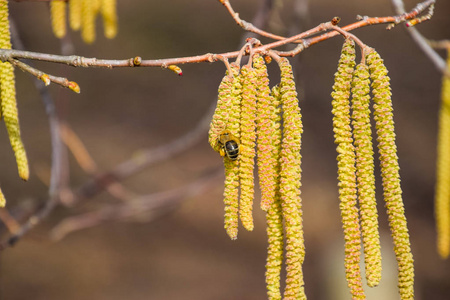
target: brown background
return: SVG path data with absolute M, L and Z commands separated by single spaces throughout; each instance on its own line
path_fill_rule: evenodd
M 0 300 L 105 299 L 265 299 L 264 269 L 266 245 L 264 214 L 255 206 L 255 230 L 251 234 L 240 228 L 238 241 L 230 241 L 223 228 L 222 178 L 202 195 L 188 199 L 174 212 L 151 222 L 112 222 L 71 234 L 59 242 L 51 242 L 48 231 L 66 217 L 116 201 L 105 193 L 73 208 L 59 208 L 41 225 L 13 248 L 1 253 Z M 50 89 L 73 128 L 81 138 L 101 169 L 106 170 L 130 157 L 141 149 L 156 147 L 172 140 L 194 127 L 216 96 L 217 88 L 225 69 L 221 63 L 184 65 L 182 78 L 158 68 L 122 69 L 77 69 L 41 63 L 39 68 L 55 75 L 65 75 L 80 84 L 82 93 L 78 96 L 53 84 Z M 436 253 L 433 214 L 437 117 L 440 92 L 441 76 L 400 27 L 388 32 L 381 25 L 357 30 L 355 34 L 381 54 L 390 72 L 394 96 L 395 117 L 404 197 L 416 267 L 416 299 L 450 299 L 450 261 L 442 261 Z M 338 206 L 335 152 L 332 134 L 330 93 L 343 38 L 337 37 L 314 46 L 292 60 L 296 67 L 305 130 L 303 141 L 303 193 L 306 246 L 305 274 L 306 290 L 309 299 L 350 299 L 343 273 L 343 239 Z M 102 35 L 101 22 L 97 24 L 97 41 L 92 45 L 83 44 L 78 33 L 70 32 L 78 55 L 99 58 L 125 58 L 139 55 L 147 59 L 188 56 L 210 52 L 219 53 L 238 49 L 242 32 L 218 1 L 131 1 L 119 1 L 119 36 L 113 40 L 106 40 Z M 1 185 L 11 208 L 46 200 L 47 188 L 33 172 L 48 167 L 50 162 L 50 145 L 47 116 L 29 74 L 17 71 L 17 84 L 22 133 L 28 150 L 32 174 L 29 183 L 23 183 L 16 174 L 13 157 L 3 125 L 0 130 Z M 207 170 L 221 164 L 220 158 L 208 147 L 206 131 L 204 139 L 180 156 L 164 162 L 125 181 L 125 186 L 137 193 L 146 194 L 174 188 L 198 178 Z M 17 22 L 26 50 L 58 54 L 59 41 L 51 34 L 47 3 L 11 2 L 11 15 Z M 375 16 L 393 15 L 389 1 L 325 1 L 311 1 L 308 14 L 309 28 L 340 15 L 343 25 L 354 22 L 356 14 Z M 378 193 L 385 275 L 380 287 L 371 292 L 367 299 L 397 299 L 395 260 L 381 197 Z M 435 17 L 418 28 L 430 39 L 442 39 L 450 37 L 449 2 L 438 1 Z M 273 18 L 271 30 L 284 35 L 294 28 L 292 1 L 287 1 L 280 20 Z M 259 1 L 231 1 L 243 19 L 251 21 Z M 71 184 L 75 188 L 89 179 L 71 157 Z M 275 70 L 271 82 L 275 85 L 277 76 Z M 416 3 L 407 1 L 407 10 Z

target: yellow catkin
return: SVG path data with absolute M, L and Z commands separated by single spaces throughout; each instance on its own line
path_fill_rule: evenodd
M 93 4 L 92 8 L 93 8 L 94 14 L 95 18 L 100 11 L 102 6 L 102 4 L 103 0 L 91 0 Z
M 1 107 L 5 124 L 7 129 L 12 148 L 15 154 L 19 175 L 24 180 L 28 180 L 29 176 L 28 160 L 27 159 L 25 149 L 21 139 L 16 100 L 14 69 L 10 63 L 6 62 L 0 64 L 0 77 Z M 0 0 L 0 47 L 4 49 L 11 49 L 8 15 L 8 2 L 4 0 Z
M 442 86 L 442 100 L 439 115 L 438 149 L 437 158 L 437 175 L 435 201 L 435 213 L 437 232 L 437 247 L 439 255 L 444 259 L 448 258 L 450 249 L 450 79 L 448 76 L 444 76 Z M 450 70 L 450 48 L 448 51 L 447 65 L 447 69 Z
M 366 60 L 369 67 L 372 84 L 372 90 L 374 106 L 374 118 L 376 123 L 379 157 L 381 168 L 384 197 L 386 207 L 398 265 L 398 282 L 400 295 L 402 300 L 414 299 L 414 272 L 413 257 L 411 252 L 409 236 L 402 197 L 402 192 L 400 184 L 399 167 L 395 139 L 392 102 L 391 97 L 390 80 L 387 74 L 388 72 L 379 54 L 373 49 L 369 49 L 366 56 Z
M 66 34 L 66 2 L 64 1 L 51 1 L 50 4 L 51 19 L 52 27 L 54 33 L 56 37 L 61 38 L 65 36 Z
M 281 80 L 280 87 L 282 111 L 283 111 L 283 137 L 281 145 L 280 166 L 280 191 L 283 215 L 285 223 L 286 243 L 286 285 L 284 293 L 284 299 L 288 300 L 299 299 L 306 299 L 304 288 L 304 284 L 302 266 L 305 254 L 303 232 L 301 198 L 300 196 L 301 176 L 301 157 L 300 153 L 301 145 L 301 137 L 303 130 L 299 105 L 291 66 L 289 62 L 286 58 L 282 58 L 278 61 L 281 73 Z
M 224 226 L 229 237 L 233 240 L 237 239 L 238 229 L 239 197 L 239 159 L 235 160 L 231 160 L 225 155 L 224 159 L 225 171 L 225 184 L 224 195 L 225 215 Z M 230 104 L 226 107 L 230 107 L 228 111 L 228 120 L 226 129 L 230 131 L 232 135 L 239 139 L 240 137 L 240 121 L 242 92 L 242 88 L 240 75 L 238 75 L 239 69 L 237 65 L 232 64 L 233 79 L 231 91 Z
M 260 55 L 255 55 L 253 58 L 253 66 L 256 71 L 258 85 L 257 94 L 258 103 L 257 104 L 257 137 L 258 141 L 257 150 L 257 160 L 259 181 L 261 192 L 261 208 L 266 212 L 275 198 L 275 182 L 278 175 L 275 170 L 275 167 L 277 163 L 277 159 L 273 154 L 274 150 L 274 133 L 276 129 L 273 118 L 276 108 L 273 97 L 270 94 L 269 82 L 267 70 L 264 60 Z
M 217 105 L 211 122 L 208 137 L 208 141 L 212 148 L 218 153 L 220 149 L 220 146 L 218 142 L 221 131 L 222 132 L 225 130 L 228 122 L 228 117 L 231 106 L 231 93 L 233 82 L 233 76 L 226 74 L 219 85 Z
M 357 183 L 363 241 L 365 264 L 365 272 L 368 286 L 373 287 L 379 284 L 381 277 L 381 253 L 380 240 L 378 228 L 378 215 L 375 195 L 374 156 L 372 141 L 372 134 L 370 122 L 370 95 L 369 97 L 370 88 L 369 71 L 367 65 L 363 64 L 359 64 L 354 72 L 352 84 L 352 119 L 354 143 L 356 152 L 356 167 Z
M 340 207 L 345 241 L 345 266 L 347 282 L 353 299 L 365 299 L 360 269 L 361 236 L 357 203 L 355 156 L 355 152 L 350 125 L 350 108 L 349 101 L 350 91 L 355 62 L 355 51 L 354 42 L 348 39 L 344 43 L 335 78 L 332 95 L 333 99 L 332 103 L 333 123 L 333 127 L 337 153 Z
M 81 11 L 82 17 L 82 25 L 81 32 L 82 38 L 85 42 L 89 44 L 94 42 L 96 33 L 95 32 L 95 14 L 96 16 L 95 7 L 95 1 L 91 0 L 82 0 L 82 7 Z
M 101 11 L 103 19 L 104 29 L 104 33 L 106 37 L 111 39 L 115 37 L 117 33 L 117 27 L 118 29 L 117 22 L 116 1 L 117 0 L 102 0 Z
M 239 158 L 240 162 L 240 187 L 241 191 L 240 200 L 240 217 L 242 224 L 247 230 L 252 231 L 254 227 L 252 214 L 252 210 L 254 194 L 254 162 L 255 156 L 256 126 L 255 122 L 256 116 L 256 77 L 255 70 L 250 66 L 246 65 L 241 68 L 242 84 L 242 96 L 240 133 L 240 153 Z
M 81 28 L 82 12 L 82 1 L 84 0 L 70 0 L 69 3 L 69 22 L 71 29 L 76 31 L 80 29 Z
M 282 266 L 283 254 L 283 236 L 283 223 L 281 201 L 279 190 L 280 181 L 278 176 L 274 183 L 274 195 L 269 207 L 268 206 L 266 217 L 268 241 L 268 253 L 266 267 L 266 282 L 269 300 L 281 300 L 282 298 L 280 290 L 280 275 Z M 282 137 L 280 125 L 280 111 L 279 107 L 280 103 L 280 96 L 278 87 L 274 87 L 271 97 L 271 105 L 276 109 L 270 109 L 268 118 L 271 120 L 273 126 L 272 143 L 274 149 L 271 153 L 271 159 L 275 160 L 274 170 L 278 175 L 280 171 L 279 159 L 281 148 L 281 139 Z M 255 64 L 259 64 L 259 61 L 254 60 Z

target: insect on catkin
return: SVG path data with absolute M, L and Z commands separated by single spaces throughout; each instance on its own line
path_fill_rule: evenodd
M 281 204 L 281 199 L 279 190 L 280 180 L 279 176 L 274 177 L 274 195 L 267 210 L 266 216 L 268 243 L 268 252 L 266 266 L 266 278 L 267 292 L 269 300 L 282 300 L 280 289 L 280 276 L 283 259 L 283 252 L 284 242 L 282 209 Z M 271 153 L 271 159 L 274 160 L 273 171 L 278 175 L 280 171 L 279 157 L 280 157 L 282 135 L 280 125 L 281 118 L 280 113 L 280 92 L 278 86 L 272 88 L 272 93 L 269 97 L 272 109 L 268 111 L 268 119 L 272 121 L 273 132 L 271 136 L 273 149 Z M 254 59 L 254 63 L 259 64 L 258 59 Z M 258 136 L 258 143 L 261 143 Z
M 300 153 L 301 145 L 301 137 L 303 130 L 299 105 L 295 84 L 293 77 L 292 68 L 289 62 L 286 58 L 282 58 L 278 61 L 281 73 L 281 78 L 280 89 L 283 118 L 283 136 L 281 144 L 280 171 L 280 191 L 283 216 L 285 223 L 286 245 L 286 285 L 284 293 L 284 299 L 288 300 L 299 299 L 306 299 L 304 288 L 304 284 L 302 266 L 304 259 L 305 253 L 303 233 L 302 210 L 300 193 L 301 179 L 301 157 Z
M 358 199 L 360 210 L 362 235 L 363 239 L 365 266 L 365 272 L 368 286 L 373 287 L 379 284 L 381 277 L 381 253 L 380 240 L 378 228 L 378 217 L 375 194 L 375 186 L 374 165 L 371 124 L 370 123 L 370 95 L 369 97 L 370 88 L 369 71 L 367 65 L 363 64 L 358 64 L 353 75 L 352 88 L 352 117 L 353 133 L 356 156 L 356 168 L 358 195 Z
M 359 223 L 359 217 L 356 199 L 357 198 L 356 183 L 355 154 L 350 123 L 350 107 L 349 103 L 350 91 L 355 62 L 355 48 L 353 40 L 347 39 L 343 46 L 337 72 L 335 76 L 332 95 L 333 128 L 337 152 L 340 207 L 345 240 L 345 259 L 344 263 L 346 272 L 346 278 L 352 295 L 352 299 L 365 299 L 360 269 L 361 235 Z
M 56 37 L 61 38 L 65 36 L 66 34 L 66 6 L 67 6 L 65 1 L 51 1 L 50 4 L 51 22 L 53 31 Z
M 435 213 L 437 232 L 437 247 L 439 255 L 444 259 L 448 258 L 450 249 L 450 78 L 444 75 L 442 85 L 441 99 L 442 98 L 439 116 L 438 146 L 437 161 L 437 176 L 435 198 Z M 450 70 L 450 48 L 447 54 L 447 69 Z
M 382 176 L 383 192 L 392 236 L 394 244 L 394 250 L 398 265 L 398 282 L 401 300 L 414 299 L 414 268 L 407 225 L 402 197 L 402 192 L 400 184 L 399 167 L 395 139 L 392 102 L 391 97 L 390 80 L 387 74 L 388 72 L 379 54 L 373 49 L 368 49 L 366 53 L 366 61 L 369 67 L 374 105 L 374 118 L 376 123 L 379 158 L 380 162 Z
M 24 180 L 28 180 L 29 176 L 29 171 L 28 162 L 24 146 L 21 138 L 16 100 L 16 96 L 14 70 L 13 66 L 8 62 L 0 62 L 0 81 L 1 103 L 1 109 L 6 127 L 9 135 L 10 143 L 15 154 L 19 175 Z M 0 0 L 0 48 L 7 49 L 11 49 L 8 15 L 8 2 L 4 0 Z
M 242 224 L 247 231 L 252 231 L 254 227 L 252 213 L 252 209 L 254 194 L 254 169 L 255 147 L 256 134 L 255 132 L 256 126 L 255 122 L 256 116 L 256 74 L 254 69 L 250 65 L 245 65 L 241 68 L 242 84 L 242 92 L 240 132 L 240 167 L 239 165 L 241 195 L 240 196 L 240 217 Z
M 224 226 L 228 235 L 233 240 L 237 238 L 238 228 L 239 198 L 239 159 L 230 159 L 225 150 L 226 142 L 222 141 L 222 137 L 233 138 L 233 140 L 238 140 L 240 136 L 240 118 L 242 89 L 241 80 L 239 73 L 239 66 L 232 64 L 231 69 L 233 73 L 225 75 L 219 87 L 217 107 L 214 113 L 209 132 L 209 142 L 212 148 L 223 156 L 225 171 L 225 177 L 224 200 L 225 209 Z

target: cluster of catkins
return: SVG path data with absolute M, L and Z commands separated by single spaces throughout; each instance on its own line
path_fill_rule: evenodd
M 281 73 L 281 82 L 270 90 L 267 69 L 264 59 L 257 53 L 251 58 L 252 63 L 241 68 L 236 64 L 231 64 L 231 74 L 225 75 L 219 87 L 218 101 L 209 132 L 209 142 L 212 148 L 223 156 L 225 168 L 225 189 L 224 193 L 225 213 L 225 228 L 231 239 L 237 239 L 238 218 L 247 230 L 253 230 L 252 206 L 254 197 L 254 160 L 256 155 L 261 193 L 261 207 L 266 213 L 269 246 L 266 268 L 266 280 L 269 299 L 281 299 L 280 284 L 280 276 L 283 260 L 284 242 L 286 261 L 286 282 L 283 299 L 305 299 L 302 265 L 305 253 L 303 235 L 300 189 L 301 171 L 301 157 L 300 153 L 302 129 L 300 110 L 291 66 L 285 57 L 278 60 Z
M 76 31 L 81 29 L 81 36 L 86 43 L 92 43 L 95 39 L 95 20 L 98 13 L 101 13 L 103 19 L 104 33 L 107 38 L 114 38 L 117 33 L 117 23 L 116 0 L 68 0 L 69 12 L 69 21 L 71 29 Z M 52 25 L 53 31 L 56 37 L 61 38 L 66 35 L 66 17 L 67 5 L 66 1 L 59 1 L 55 0 L 50 2 L 50 8 Z
M 384 198 L 386 207 L 398 265 L 399 290 L 402 300 L 414 298 L 413 284 L 414 280 L 414 268 L 400 184 L 399 169 L 395 138 L 390 83 L 383 61 L 375 50 L 368 47 L 364 49 L 365 56 L 362 62 L 355 67 L 355 47 L 353 41 L 347 39 L 344 44 L 332 92 L 333 126 L 337 151 L 340 206 L 345 239 L 345 261 L 346 277 L 353 299 L 365 299 L 359 264 L 360 263 L 361 241 L 364 249 L 366 279 L 368 286 L 373 287 L 379 284 L 381 277 L 381 258 L 375 192 L 374 164 L 370 118 L 370 87 L 372 88 L 373 116 L 375 121 Z
M 24 180 L 28 180 L 29 176 L 29 171 L 28 162 L 24 146 L 21 138 L 16 100 L 14 68 L 9 62 L 0 62 L 0 94 L 1 98 L 0 113 L 0 117 L 2 117 L 6 126 L 12 148 L 15 154 L 19 175 Z M 11 49 L 10 30 L 8 16 L 8 0 L 0 0 L 0 49 Z M 5 199 L 3 194 L 0 189 L 0 207 L 5 207 Z

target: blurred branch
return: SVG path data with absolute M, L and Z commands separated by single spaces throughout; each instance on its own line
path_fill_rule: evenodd
M 438 55 L 432 48 L 427 41 L 420 33 L 415 27 L 406 27 L 406 30 L 411 37 L 428 58 L 429 58 L 438 70 L 444 75 L 447 71 L 445 60 Z M 392 4 L 396 13 L 399 14 L 404 14 L 405 10 L 403 0 L 392 0 Z
M 207 172 L 199 179 L 189 184 L 166 191 L 138 197 L 128 202 L 117 205 L 111 205 L 103 207 L 98 210 L 65 219 L 55 226 L 51 232 L 52 239 L 59 240 L 68 234 L 75 231 L 95 226 L 107 221 L 118 221 L 146 214 L 149 221 L 155 218 L 161 210 L 165 210 L 180 204 L 184 199 L 193 197 L 206 191 L 224 174 L 222 170 L 215 169 L 213 172 Z
M 114 182 L 120 181 L 134 174 L 159 162 L 183 153 L 186 149 L 191 147 L 197 143 L 202 138 L 208 129 L 211 117 L 215 109 L 216 103 L 213 101 L 207 112 L 205 112 L 195 128 L 189 131 L 184 135 L 179 138 L 157 148 L 145 150 L 134 156 L 130 159 L 120 164 L 111 170 L 98 175 L 94 178 L 82 185 L 75 193 L 77 201 L 94 196 L 105 189 L 109 185 Z
M 19 230 L 20 226 L 20 225 L 15 219 L 9 212 L 7 208 L 0 208 L 0 219 L 5 225 L 11 234 L 13 234 Z
M 15 244 L 18 240 L 41 221 L 48 216 L 59 203 L 59 189 L 62 169 L 64 165 L 62 162 L 62 144 L 59 131 L 59 122 L 53 100 L 48 90 L 40 80 L 34 77 L 34 83 L 37 90 L 38 90 L 44 105 L 49 121 L 51 144 L 52 151 L 51 155 L 52 164 L 49 191 L 49 198 L 39 210 L 32 216 L 13 234 L 5 241 L 0 244 L 0 251 Z M 24 47 L 19 35 L 14 21 L 11 18 L 10 23 L 10 29 L 13 42 L 16 48 L 20 49 Z
M 95 162 L 88 152 L 86 148 L 81 140 L 73 130 L 65 123 L 61 123 L 60 131 L 62 139 L 66 145 L 72 153 L 79 165 L 87 174 L 94 175 L 98 174 L 100 172 Z M 105 188 L 113 196 L 119 199 L 124 200 L 129 200 L 135 197 L 135 194 L 125 189 L 119 182 L 115 182 Z M 67 206 L 73 204 L 73 194 L 66 202 Z

